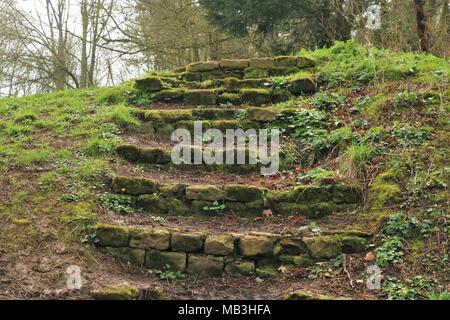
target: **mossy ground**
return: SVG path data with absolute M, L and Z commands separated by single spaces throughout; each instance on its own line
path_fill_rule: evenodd
M 306 181 L 324 184 L 331 177 L 325 172 L 334 172 L 332 179 L 359 183 L 363 189 L 361 208 L 348 214 L 325 218 L 312 227 L 330 226 L 369 229 L 375 234 L 373 255 L 346 257 L 346 273 L 339 261 L 329 266 L 317 266 L 255 284 L 254 278 L 239 280 L 228 279 L 225 289 L 220 292 L 210 292 L 191 283 L 188 278 L 174 281 L 173 287 L 196 290 L 197 297 L 250 298 L 267 291 L 266 298 L 274 298 L 291 289 L 308 288 L 315 292 L 364 298 L 423 298 L 449 290 L 449 217 L 448 213 L 449 155 L 449 117 L 448 62 L 432 56 L 367 49 L 352 43 L 338 43 L 333 48 L 301 53 L 316 59 L 317 65 L 313 70 L 271 79 L 282 86 L 288 77 L 315 76 L 320 89 L 318 93 L 270 106 L 274 110 L 301 109 L 303 113 L 296 118 L 296 111 L 288 112 L 275 123 L 285 129 L 286 139 L 282 150 L 293 160 L 293 170 L 264 181 L 267 187 L 282 184 L 293 185 Z M 132 105 L 147 105 L 148 96 L 133 91 L 133 82 L 113 88 L 96 88 L 85 90 L 69 90 L 56 93 L 0 100 L 0 235 L 3 289 L 0 297 L 10 298 L 87 297 L 89 288 L 125 277 L 134 285 L 143 280 L 138 269 L 125 276 L 125 267 L 93 250 L 88 244 L 92 241 L 91 227 L 98 220 L 112 221 L 123 219 L 102 207 L 98 197 L 105 192 L 116 169 L 124 164 L 115 154 L 116 146 L 123 142 L 123 137 L 141 128 L 143 124 L 135 115 Z M 389 278 L 384 292 L 368 292 L 363 286 L 349 281 L 348 271 L 353 280 L 363 278 L 366 267 L 391 254 L 400 258 L 395 260 L 384 259 L 383 273 Z M 65 269 L 71 265 L 80 265 L 88 285 L 84 290 L 73 292 L 65 289 Z M 377 178 L 380 174 L 395 169 L 404 173 L 389 180 Z M 393 237 L 400 238 L 401 246 L 393 249 L 386 245 Z M 384 202 L 376 193 L 377 188 L 382 190 L 382 198 L 394 194 L 395 201 Z M 174 298 L 193 296 L 169 290 L 168 296 Z M 161 281 L 154 275 L 149 281 L 157 285 Z M 416 294 L 402 296 L 406 289 Z M 364 206 L 365 198 L 375 205 Z M 208 280 L 212 286 L 221 280 Z M 229 102 L 237 96 L 225 96 Z M 242 286 L 238 293 L 232 286 Z M 402 219 L 391 218 L 395 213 Z M 425 279 L 418 285 L 416 279 Z

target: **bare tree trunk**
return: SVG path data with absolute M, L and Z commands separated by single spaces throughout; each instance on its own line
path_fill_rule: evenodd
M 80 67 L 80 87 L 85 88 L 87 87 L 88 61 L 88 55 L 87 51 L 88 41 L 89 16 L 89 12 L 87 0 L 82 0 L 80 5 L 81 7 L 82 32 L 81 40 L 82 44 L 81 52 Z
M 422 51 L 426 52 L 430 52 L 430 44 L 428 32 L 427 27 L 427 21 L 424 8 L 425 6 L 425 0 L 413 0 L 416 13 L 417 30 L 419 38 L 420 47 Z

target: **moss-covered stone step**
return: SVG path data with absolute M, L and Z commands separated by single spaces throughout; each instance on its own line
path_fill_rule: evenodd
M 177 102 L 192 106 L 199 106 L 204 105 L 208 106 L 225 105 L 253 105 L 258 106 L 285 101 L 302 94 L 312 93 L 317 90 L 315 81 L 309 77 L 302 76 L 289 78 L 280 89 L 279 85 L 273 86 L 270 79 L 249 79 L 227 78 L 209 83 L 185 83 L 152 76 L 136 80 L 136 90 L 146 92 L 150 101 L 165 102 Z M 145 89 L 147 85 L 151 89 Z M 160 81 L 160 85 L 155 85 Z
M 300 214 L 314 218 L 319 218 L 335 212 L 356 208 L 360 200 L 360 191 L 359 186 L 342 184 L 319 186 L 300 186 L 284 191 L 274 191 L 261 187 L 245 185 L 227 185 L 223 186 L 207 185 L 166 184 L 150 179 L 145 179 L 132 177 L 116 176 L 112 182 L 112 192 L 134 196 L 137 206 L 154 214 L 183 215 L 191 215 L 200 214 L 205 215 L 229 213 L 238 214 L 242 216 L 261 216 L 264 209 L 270 209 L 277 215 L 289 215 Z
M 166 110 L 162 109 L 154 110 L 135 110 L 136 115 L 143 121 L 140 131 L 147 134 L 154 135 L 163 139 L 168 139 L 176 129 L 187 129 L 192 132 L 194 127 L 195 121 L 202 121 L 202 127 L 203 131 L 210 129 L 217 129 L 222 130 L 225 136 L 225 129 L 261 129 L 274 122 L 281 117 L 285 117 L 290 115 L 294 115 L 298 108 L 287 108 L 279 109 L 255 107 L 249 107 L 242 109 L 215 108 L 197 109 L 178 109 Z
M 264 277 L 276 275 L 278 268 L 282 265 L 288 267 L 303 267 L 310 266 L 317 262 L 334 258 L 343 253 L 354 253 L 364 251 L 368 243 L 367 239 L 362 237 L 346 235 L 335 235 L 308 237 L 263 233 L 237 234 L 233 233 L 225 234 L 214 234 L 201 231 L 193 232 L 187 232 L 175 229 L 161 228 L 140 228 L 103 224 L 95 225 L 96 245 L 100 250 L 117 258 L 124 262 L 128 262 L 151 269 L 161 270 L 168 266 L 175 271 L 212 276 L 219 276 L 225 273 L 248 276 L 253 275 Z
M 125 144 L 117 146 L 116 153 L 122 158 L 133 163 L 139 163 L 151 165 L 168 166 L 181 170 L 221 171 L 239 173 L 244 173 L 255 172 L 259 170 L 264 166 L 260 163 L 249 164 L 250 156 L 258 156 L 258 150 L 247 148 L 236 148 L 231 149 L 234 156 L 233 164 L 226 164 L 228 150 L 223 149 L 217 150 L 206 147 L 189 146 L 184 150 L 190 150 L 190 155 L 191 163 L 174 163 L 172 160 L 172 147 L 160 147 L 142 148 L 138 146 L 130 144 Z M 279 168 L 288 168 L 289 164 L 286 158 L 281 156 Z M 194 163 L 195 155 L 197 151 L 202 155 L 202 163 Z M 240 165 L 236 165 L 240 153 L 244 155 L 245 164 Z M 181 159 L 185 151 L 180 151 L 178 154 Z M 203 156 L 205 154 L 212 159 L 206 160 Z M 221 159 L 221 163 L 216 163 L 214 159 Z M 214 160 L 214 164 L 209 160 Z

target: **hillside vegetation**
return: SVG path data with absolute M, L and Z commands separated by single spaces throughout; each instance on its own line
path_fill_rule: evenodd
M 311 77 L 318 85 L 318 93 L 293 97 L 286 101 L 270 104 L 267 108 L 281 114 L 267 126 L 283 129 L 282 156 L 289 161 L 280 174 L 265 178 L 252 175 L 250 181 L 271 189 L 307 185 L 325 185 L 331 183 L 357 184 L 362 191 L 360 204 L 345 213 L 317 220 L 296 215 L 282 216 L 260 213 L 258 217 L 224 219 L 234 233 L 234 225 L 251 225 L 259 230 L 283 232 L 284 223 L 296 228 L 307 227 L 312 232 L 325 235 L 326 229 L 340 228 L 370 235 L 368 246 L 363 253 L 339 256 L 326 263 L 286 270 L 281 268 L 273 279 L 263 279 L 251 277 L 239 281 L 228 277 L 197 282 L 196 278 L 165 269 L 151 274 L 114 260 L 95 249 L 97 222 L 110 222 L 172 226 L 177 222 L 163 215 L 151 214 L 143 223 L 131 197 L 110 192 L 111 179 L 127 170 L 138 176 L 147 172 L 144 165 L 131 166 L 117 155 L 116 148 L 125 143 L 134 135 L 145 137 L 147 127 L 136 107 L 160 109 L 169 108 L 170 103 L 153 102 L 154 96 L 136 89 L 134 80 L 116 87 L 75 90 L 0 100 L 0 298 L 68 298 L 89 297 L 91 290 L 110 283 L 125 282 L 163 288 L 167 298 L 276 298 L 285 293 L 306 288 L 313 293 L 367 299 L 450 299 L 450 263 L 449 240 L 450 230 L 449 195 L 450 113 L 449 62 L 434 56 L 365 48 L 351 42 L 339 42 L 331 48 L 298 53 L 316 61 L 316 66 L 284 76 L 270 77 L 272 94 L 297 77 Z M 81 291 L 66 290 L 66 267 L 80 265 L 86 285 Z M 366 268 L 374 263 L 383 270 L 382 290 L 372 291 L 365 288 Z M 172 179 L 188 180 L 199 173 L 188 169 Z M 222 176 L 213 173 L 203 177 L 206 182 L 220 180 Z M 246 181 L 231 173 L 222 179 L 231 182 Z M 148 76 L 168 77 L 171 72 L 149 72 Z M 235 120 L 246 120 L 247 113 L 236 113 Z M 163 170 L 152 168 L 153 175 L 164 175 Z M 218 205 L 207 210 L 220 212 L 223 208 Z M 199 226 L 213 227 L 199 218 Z M 200 85 L 208 89 L 212 81 L 205 81 Z

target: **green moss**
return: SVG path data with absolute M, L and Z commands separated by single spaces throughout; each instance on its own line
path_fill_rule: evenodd
M 284 266 L 293 266 L 297 268 L 304 268 L 309 267 L 315 264 L 315 261 L 310 258 L 309 257 L 304 255 L 297 256 L 285 255 L 284 255 L 277 257 Z
M 299 95 L 305 93 L 313 93 L 317 91 L 317 87 L 315 83 L 311 78 L 305 77 L 299 77 L 291 80 L 290 79 L 289 86 L 290 92 L 295 95 Z
M 148 179 L 135 178 L 131 177 L 117 176 L 113 178 L 112 185 L 112 190 L 117 193 L 120 193 L 134 195 L 138 195 L 151 194 L 157 192 L 159 188 L 159 183 L 155 181 Z
M 159 195 L 153 194 L 144 194 L 139 196 L 137 202 L 139 207 L 143 208 L 145 210 L 153 214 L 164 214 L 166 213 L 166 209 L 165 200 L 160 197 Z
M 145 267 L 150 269 L 157 270 L 162 270 L 169 266 L 170 270 L 177 271 L 184 271 L 186 267 L 187 256 L 186 253 L 178 252 L 164 252 L 153 250 L 148 250 L 146 257 Z
M 231 92 L 238 92 L 242 89 L 247 88 L 265 88 L 270 82 L 270 80 L 266 79 L 248 79 L 240 80 L 236 78 L 228 78 L 223 80 L 223 87 L 227 90 Z
M 186 90 L 184 94 L 183 102 L 187 105 L 216 105 L 217 103 L 217 94 L 215 90 Z
M 267 70 L 259 68 L 254 67 L 250 67 L 246 69 L 245 70 L 244 78 L 247 79 L 256 79 L 267 78 L 269 77 L 269 73 Z
M 400 179 L 402 175 L 401 171 L 397 169 L 391 169 L 379 175 L 373 182 L 369 188 L 366 209 L 374 211 L 383 210 L 390 206 L 397 204 L 401 201 L 402 193 L 399 184 L 395 182 Z
M 214 201 L 222 200 L 224 198 L 224 194 L 223 190 L 219 189 L 218 187 L 210 185 L 211 186 L 205 185 L 196 185 L 194 186 L 190 186 L 186 188 L 186 198 L 190 200 Z
M 240 89 L 240 94 L 244 103 L 252 105 L 262 105 L 271 103 L 272 100 L 269 91 L 265 89 Z
M 218 96 L 218 103 L 221 105 L 227 105 L 229 104 L 234 105 L 238 105 L 242 104 L 241 96 L 239 94 L 231 93 L 224 93 Z
M 160 191 L 161 193 L 164 197 L 181 199 L 182 197 L 183 199 L 186 193 L 186 185 L 182 184 L 165 184 L 160 187 Z
M 117 300 L 115 301 L 124 300 L 135 300 L 139 298 L 140 292 L 138 288 L 133 286 L 121 286 L 117 287 L 106 287 L 99 290 L 94 291 L 92 295 L 95 300 Z
M 116 153 L 121 157 L 128 161 L 135 162 L 139 160 L 140 156 L 140 150 L 137 146 L 133 145 L 119 145 L 116 149 Z
M 221 120 L 230 119 L 234 119 L 236 112 L 237 111 L 232 109 L 216 108 L 201 108 L 197 109 L 194 109 L 192 112 L 193 117 L 200 120 L 216 120 L 223 119 Z
M 317 62 L 313 59 L 309 57 L 308 57 L 300 56 L 302 57 L 297 57 L 297 67 L 302 69 L 303 68 L 311 68 L 315 67 L 316 63 Z
M 279 203 L 273 206 L 274 211 L 278 214 L 285 215 L 289 215 L 300 214 L 312 218 L 320 218 L 332 214 L 332 213 L 341 211 L 353 207 L 350 205 L 337 205 L 333 203 L 327 202 L 297 203 L 286 203 L 288 202 Z
M 157 91 L 162 90 L 165 86 L 162 80 L 158 77 L 145 77 L 147 78 L 136 79 L 135 81 L 135 85 L 136 89 L 144 91 Z
M 189 72 L 184 72 L 180 74 L 179 77 L 185 81 L 192 82 L 200 82 L 202 81 L 202 77 L 201 73 Z
M 167 90 L 162 90 L 155 94 L 153 98 L 154 101 L 177 101 L 182 99 L 183 97 L 184 89 L 165 89 Z
M 280 67 L 286 67 L 297 66 L 297 57 L 291 56 L 279 56 L 274 59 L 275 63 L 275 66 Z
M 154 164 L 162 164 L 162 165 L 166 164 L 171 163 L 171 156 L 170 151 L 162 148 L 147 148 L 145 149 L 140 149 L 139 157 L 139 161 L 143 163 Z
M 255 274 L 255 265 L 253 261 L 251 260 L 240 259 L 236 258 L 237 259 L 226 259 L 225 263 L 225 271 L 226 273 L 236 275 L 251 276 Z
M 264 193 L 263 189 L 254 186 L 240 185 L 226 185 L 225 188 L 225 199 L 229 201 L 246 202 L 250 202 L 260 200 L 262 199 Z
M 317 259 L 327 259 L 334 258 L 341 254 L 342 250 L 340 242 L 336 237 L 330 236 L 317 236 L 319 237 L 304 238 L 303 240 L 307 247 L 312 258 Z
M 172 123 L 183 120 L 188 120 L 192 119 L 192 110 L 186 109 L 180 109 L 176 110 L 150 110 L 139 113 L 142 119 L 147 122 L 151 122 L 157 125 L 162 124 Z
M 100 246 L 107 246 L 116 247 L 127 246 L 129 242 L 129 228 L 115 225 L 99 224 L 95 225 L 95 232 L 98 243 L 96 243 Z
M 188 266 L 186 272 L 190 274 L 194 274 L 213 277 L 221 276 L 224 268 L 224 257 L 207 256 L 190 254 L 188 258 Z

